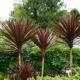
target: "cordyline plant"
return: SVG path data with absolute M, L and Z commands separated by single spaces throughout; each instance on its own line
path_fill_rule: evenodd
M 26 64 L 24 64 L 23 61 L 20 68 L 20 72 L 18 66 L 16 66 L 12 68 L 11 69 L 12 73 L 8 75 L 8 78 L 11 80 L 16 80 L 16 78 L 20 80 L 28 80 L 26 79 L 34 77 L 35 72 L 34 68 L 29 62 Z
M 80 36 L 80 22 L 78 18 L 79 17 L 77 17 L 74 15 L 68 14 L 66 18 L 64 18 L 61 20 L 59 21 L 61 22 L 54 22 L 53 25 L 54 28 L 57 36 L 62 39 L 67 43 L 70 48 L 70 63 L 71 77 L 72 75 L 72 54 L 73 42 L 76 37 Z
M 22 63 L 21 67 L 19 68 L 21 68 L 19 72 L 19 76 L 21 80 L 28 80 L 26 79 L 30 78 L 34 76 L 34 70 L 33 66 L 29 63 L 26 64 Z
M 42 74 L 41 74 L 43 77 L 44 69 L 44 57 L 47 49 L 55 42 L 56 38 L 56 36 L 52 36 L 52 34 L 50 30 L 48 29 L 44 30 L 41 28 L 40 28 L 37 33 L 32 39 L 32 40 L 40 49 L 42 53 Z
M 21 65 L 21 51 L 23 44 L 29 40 L 35 35 L 37 30 L 38 30 L 38 27 L 34 27 L 34 23 L 31 23 L 31 21 L 26 21 L 24 18 L 21 22 L 20 18 L 18 21 L 17 19 L 14 21 L 9 21 L 11 20 L 4 22 L 6 23 L 2 22 L 1 21 L 1 25 L 4 27 L 0 29 L 1 33 L 10 40 L 12 45 L 16 45 L 17 50 L 19 58 L 19 69 Z

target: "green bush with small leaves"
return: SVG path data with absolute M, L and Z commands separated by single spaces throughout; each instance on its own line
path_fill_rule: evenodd
M 54 77 L 44 76 L 46 77 L 37 76 L 36 80 L 80 80 L 80 76 L 78 72 L 75 76 L 69 77 L 64 77 L 66 76 L 60 77 L 58 76 Z M 33 77 L 32 79 L 28 79 L 31 80 L 35 80 Z
M 45 61 L 44 66 L 45 64 L 44 73 L 46 75 L 51 75 L 55 76 L 57 74 L 61 72 L 62 73 L 64 73 L 68 68 L 69 70 L 69 60 L 70 62 L 69 57 L 70 59 L 69 55 L 70 56 L 69 52 L 69 48 L 65 45 L 56 45 L 47 50 L 45 57 Z M 33 64 L 34 68 L 36 71 L 40 71 L 41 73 L 42 59 L 42 55 L 40 49 L 34 45 L 31 44 L 30 46 L 30 44 L 26 46 L 23 50 L 21 55 L 22 57 L 22 59 L 24 62 L 25 63 L 29 62 Z M 0 50 L 0 72 L 4 73 L 5 74 L 11 73 L 11 68 L 17 65 L 18 65 L 18 60 L 17 53 L 10 52 L 10 53 L 7 52 L 3 50 Z M 80 49 L 73 48 L 73 68 L 78 67 L 80 67 Z M 75 73 L 73 70 L 73 74 Z
M 45 77 L 37 76 L 36 79 L 37 80 L 80 80 L 80 74 L 78 73 L 77 72 L 74 76 L 70 77 L 63 76 L 63 77 L 58 76 L 54 77 L 46 76 Z M 0 80 L 11 80 L 6 77 L 2 75 L 0 75 Z M 36 80 L 34 78 L 29 78 L 26 80 Z M 19 80 L 21 79 L 16 79 Z

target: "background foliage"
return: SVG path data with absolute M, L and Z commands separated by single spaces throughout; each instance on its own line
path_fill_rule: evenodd
M 19 7 L 18 8 L 13 10 L 11 13 L 12 14 L 10 14 L 12 19 L 19 18 L 23 19 L 24 18 L 28 18 L 26 19 L 31 20 L 35 22 L 35 23 L 40 25 L 44 28 L 49 27 L 51 27 L 51 23 L 54 19 L 55 20 L 59 21 L 57 20 L 63 16 L 66 16 L 67 12 L 66 10 L 61 10 L 61 9 L 64 5 L 64 4 L 63 0 L 48 0 L 50 1 L 46 0 L 24 0 L 23 4 L 19 5 Z
M 45 67 L 44 69 L 45 75 L 50 74 L 52 73 L 57 74 L 61 72 L 63 73 L 65 70 L 69 69 L 69 48 L 65 45 L 55 45 L 55 46 L 47 50 L 45 57 Z M 41 71 L 42 55 L 40 49 L 34 45 L 32 44 L 34 43 L 31 43 L 29 44 L 23 49 L 22 54 L 22 59 L 25 63 L 30 62 L 34 65 L 34 69 L 37 71 Z M 4 73 L 7 74 L 5 73 L 10 73 L 10 68 L 14 67 L 14 66 L 18 65 L 18 59 L 17 54 L 16 52 L 12 53 L 14 52 L 10 52 L 10 53 L 6 51 L 4 53 L 4 50 L 0 50 L 0 72 Z M 78 67 L 76 66 L 80 67 L 79 61 L 80 63 L 80 49 L 78 49 L 74 48 L 73 51 L 73 68 Z

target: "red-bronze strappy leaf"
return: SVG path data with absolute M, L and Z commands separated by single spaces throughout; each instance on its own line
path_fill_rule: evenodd
M 19 65 L 21 65 L 21 49 L 24 43 L 31 39 L 36 33 L 38 29 L 38 27 L 34 27 L 34 23 L 29 22 L 31 21 L 26 21 L 25 19 L 21 21 L 20 18 L 19 20 L 11 21 L 7 21 L 4 23 L 5 22 L 1 22 L 1 23 L 3 27 L 4 28 L 0 29 L 1 33 L 6 37 L 13 43 L 15 44 L 17 49 L 18 49 L 19 61 Z

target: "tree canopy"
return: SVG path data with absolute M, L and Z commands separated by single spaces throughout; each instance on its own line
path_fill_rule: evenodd
M 20 4 L 18 8 L 13 10 L 11 13 L 11 17 L 13 18 L 17 18 L 21 17 L 23 20 L 24 17 L 28 19 L 32 20 L 37 24 L 41 25 L 43 28 L 50 27 L 51 25 L 50 26 L 51 22 L 52 21 L 56 19 L 57 21 L 59 17 L 60 19 L 61 16 L 65 16 L 67 12 L 66 10 L 62 10 L 60 9 L 64 4 L 64 2 L 60 0 L 26 0 L 28 1 L 24 0 L 23 4 L 21 6 Z
M 78 16 L 80 16 L 80 12 L 75 8 L 74 8 L 69 12 L 72 14 Z

